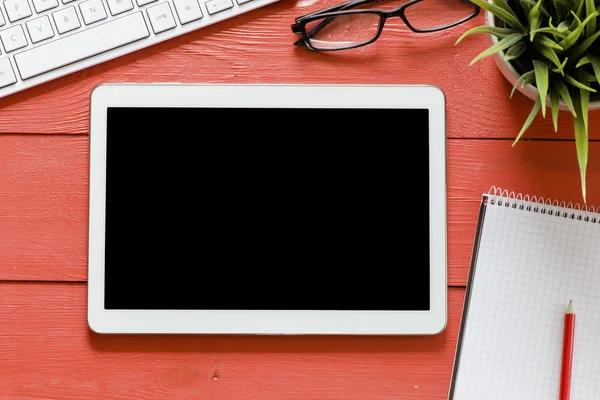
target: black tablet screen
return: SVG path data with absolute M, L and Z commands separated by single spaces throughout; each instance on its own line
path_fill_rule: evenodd
M 299 309 L 322 310 L 428 310 L 430 306 L 429 225 L 428 110 L 357 109 L 279 109 L 109 108 L 107 139 L 105 309 Z

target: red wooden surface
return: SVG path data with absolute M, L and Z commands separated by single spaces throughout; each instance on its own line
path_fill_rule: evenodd
M 86 324 L 86 287 L 82 284 L 0 283 L 0 295 L 3 311 L 0 315 L 0 354 L 3 372 L 0 376 L 0 398 L 4 400 L 49 399 L 244 399 L 334 400 L 345 399 L 439 399 L 448 389 L 464 289 L 450 289 L 450 321 L 444 333 L 434 337 L 380 338 L 337 337 L 325 339 L 320 337 L 216 337 L 173 336 L 167 337 L 122 335 L 106 336 L 89 333 Z
M 488 46 L 485 36 L 472 36 L 456 47 L 453 43 L 463 31 L 484 21 L 482 17 L 456 29 L 429 34 L 414 35 L 399 21 L 390 20 L 380 40 L 369 47 L 336 54 L 322 54 L 291 46 L 296 37 L 289 30 L 294 17 L 335 3 L 331 0 L 282 0 L 276 4 L 0 100 L 0 400 L 49 399 L 103 399 L 303 399 L 446 399 L 448 390 L 480 196 L 493 184 L 517 192 L 577 202 L 581 200 L 578 171 L 570 116 L 561 111 L 559 133 L 553 131 L 550 119 L 537 118 L 520 144 L 510 147 L 533 103 L 517 92 L 511 101 L 508 97 L 511 88 L 489 59 L 468 67 L 469 61 Z M 211 83 L 342 83 L 435 84 L 444 90 L 447 100 L 448 165 L 449 323 L 445 333 L 431 337 L 342 338 L 338 337 L 225 337 L 98 336 L 86 327 L 85 306 L 89 94 L 96 84 L 108 82 L 156 82 L 160 81 Z M 588 168 L 588 205 L 600 205 L 600 111 L 590 114 L 590 162 Z

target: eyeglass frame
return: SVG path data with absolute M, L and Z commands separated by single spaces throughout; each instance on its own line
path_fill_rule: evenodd
M 438 31 L 450 28 L 463 23 L 479 15 L 481 9 L 478 5 L 471 3 L 475 8 L 472 14 L 462 19 L 439 27 L 428 29 L 418 29 L 412 26 L 405 15 L 405 10 L 412 5 L 419 3 L 424 0 L 411 0 L 404 4 L 391 10 L 375 9 L 370 9 L 352 10 L 352 8 L 367 4 L 383 2 L 388 0 L 350 0 L 350 1 L 301 16 L 295 19 L 295 23 L 291 25 L 292 33 L 303 35 L 293 44 L 296 46 L 304 45 L 311 50 L 320 51 L 331 51 L 346 50 L 364 46 L 372 43 L 380 37 L 387 19 L 393 17 L 400 17 L 407 27 L 416 33 L 426 33 Z M 344 47 L 334 48 L 317 48 L 311 45 L 308 35 L 317 29 L 317 33 L 327 25 L 322 23 L 312 28 L 310 32 L 306 32 L 306 24 L 312 21 L 325 18 L 349 15 L 354 14 L 375 14 L 380 17 L 380 21 L 377 34 L 373 38 L 368 41 Z M 466 2 L 470 2 L 470 0 L 462 0 Z

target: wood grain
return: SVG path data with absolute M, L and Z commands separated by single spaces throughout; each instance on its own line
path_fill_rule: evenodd
M 88 136 L 6 135 L 0 135 L 0 222 L 0 279 L 43 280 L 85 280 L 87 242 Z
M 87 218 L 88 136 L 58 135 L 0 135 L 0 249 L 0 280 L 85 281 L 87 277 Z M 481 193 L 488 191 L 492 184 L 514 191 L 576 203 L 581 201 L 578 170 L 573 141 L 525 141 L 512 148 L 509 140 L 448 140 L 448 264 L 450 285 L 465 285 L 467 278 Z M 588 204 L 600 206 L 600 142 L 590 144 L 590 160 L 588 168 Z M 413 195 L 407 187 L 407 200 Z
M 376 43 L 359 49 L 332 54 L 313 52 L 292 45 L 296 38 L 289 28 L 295 17 L 334 4 L 336 0 L 316 1 L 282 0 L 274 4 L 73 74 L 0 100 L 0 133 L 81 134 L 87 134 L 89 127 L 89 95 L 96 85 L 108 82 L 173 82 L 196 83 L 331 83 L 331 77 L 335 77 L 335 83 L 396 84 L 433 84 L 443 89 L 447 96 L 448 136 L 452 138 L 515 138 L 533 105 L 531 101 L 518 93 L 510 100 L 511 87 L 498 70 L 491 59 L 485 59 L 469 67 L 470 61 L 490 44 L 484 35 L 472 36 L 455 46 L 459 36 L 469 28 L 483 23 L 483 16 L 450 30 L 427 34 L 414 34 L 398 19 L 390 19 L 382 36 Z M 539 117 L 526 133 L 525 138 L 573 138 L 572 122 L 568 113 L 561 111 L 559 133 L 554 132 L 550 117 L 543 119 Z M 590 139 L 600 140 L 600 111 L 590 112 Z
M 559 131 L 554 132 L 550 119 L 538 116 L 520 143 L 510 147 L 533 103 L 519 93 L 509 99 L 511 87 L 489 58 L 469 67 L 469 62 L 490 44 L 485 36 L 472 36 L 456 47 L 455 41 L 465 30 L 483 23 L 483 16 L 455 29 L 429 34 L 413 34 L 398 19 L 390 20 L 380 40 L 370 46 L 337 54 L 316 53 L 291 45 L 296 38 L 289 28 L 295 17 L 334 4 L 336 0 L 281 0 L 280 2 L 0 100 L 0 400 L 65 399 L 114 400 L 154 399 L 183 400 L 211 399 L 228 400 L 328 400 L 403 399 L 446 400 L 464 296 L 464 288 L 449 288 L 449 327 L 440 335 L 429 337 L 332 337 L 99 336 L 88 330 L 86 320 L 88 157 L 89 95 L 96 85 L 108 82 L 259 83 L 321 83 L 434 84 L 446 92 L 448 149 L 448 260 L 449 285 L 464 286 L 468 272 L 480 197 L 492 184 L 515 191 L 574 202 L 581 202 L 578 170 L 570 115 L 561 111 Z M 600 205 L 600 128 L 600 110 L 590 113 L 590 162 L 588 168 L 588 203 Z M 406 187 L 406 199 L 416 198 Z
M 86 322 L 86 284 L 0 283 L 0 400 L 50 399 L 125 400 L 142 399 L 189 400 L 193 399 L 246 400 L 328 400 L 400 399 L 442 400 L 447 396 L 464 294 L 464 289 L 449 289 L 449 322 L 446 330 L 440 335 L 424 337 L 313 337 L 158 336 L 98 335 L 88 330 Z

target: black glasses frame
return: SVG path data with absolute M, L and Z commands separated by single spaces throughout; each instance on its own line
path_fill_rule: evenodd
M 296 18 L 295 23 L 291 25 L 292 33 L 301 35 L 303 36 L 294 43 L 295 47 L 303 45 L 312 50 L 323 51 L 333 51 L 350 49 L 370 44 L 377 40 L 380 36 L 382 32 L 387 19 L 393 17 L 400 17 L 409 29 L 417 33 L 425 33 L 443 30 L 463 23 L 479 15 L 480 11 L 480 7 L 472 3 L 474 10 L 472 14 L 460 20 L 439 27 L 428 29 L 418 29 L 411 25 L 405 14 L 405 9 L 424 0 L 412 0 L 396 8 L 390 10 L 376 9 L 352 10 L 352 8 L 371 3 L 378 3 L 387 0 L 350 0 L 350 1 L 318 11 Z M 365 42 L 344 47 L 334 48 L 330 49 L 326 48 L 316 48 L 311 45 L 310 35 L 314 35 L 327 26 L 335 17 L 354 14 L 374 14 L 379 16 L 380 21 L 377 34 L 370 40 Z M 314 27 L 308 32 L 306 30 L 306 24 L 319 19 L 323 19 L 323 21 Z M 462 0 L 469 3 L 471 0 Z

